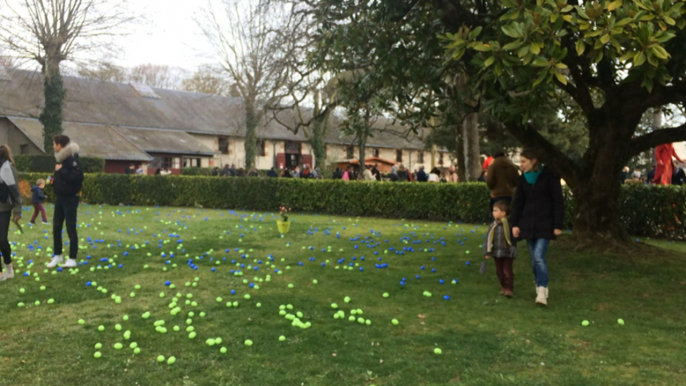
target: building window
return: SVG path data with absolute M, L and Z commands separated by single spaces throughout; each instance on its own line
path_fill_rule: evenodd
M 354 157 L 354 146 L 347 146 L 346 151 L 346 158 L 349 159 L 353 159 Z
M 229 154 L 229 138 L 227 137 L 219 137 L 218 140 L 218 149 L 221 154 Z
M 285 153 L 294 154 L 301 154 L 301 143 L 292 141 L 286 141 L 285 144 Z
M 444 153 L 439 153 L 439 158 L 438 163 L 439 165 L 443 165 L 444 163 Z
M 20 154 L 25 155 L 29 154 L 29 145 L 27 144 L 21 144 L 20 147 Z
M 403 162 L 403 154 L 402 150 L 396 150 L 396 162 Z
M 424 162 L 424 153 L 423 151 L 419 151 L 418 153 L 417 160 L 418 163 L 423 164 Z
M 260 157 L 262 157 L 266 156 L 266 151 L 265 149 L 266 145 L 266 141 L 262 140 L 257 140 L 256 147 L 256 155 Z
M 183 166 L 184 168 L 189 167 L 200 167 L 201 165 L 201 159 L 199 158 L 184 158 L 183 161 Z
M 181 167 L 181 158 L 177 157 L 164 157 L 162 161 L 162 166 L 163 168 L 172 169 L 180 169 Z
M 373 148 L 372 151 L 372 156 L 375 157 L 379 157 L 379 149 L 377 148 Z

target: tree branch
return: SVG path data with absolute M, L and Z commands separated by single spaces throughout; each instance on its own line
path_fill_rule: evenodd
M 653 148 L 659 145 L 681 141 L 686 141 L 686 124 L 677 127 L 660 129 L 634 138 L 630 142 L 630 151 L 629 149 L 630 156 L 636 156 L 642 152 Z

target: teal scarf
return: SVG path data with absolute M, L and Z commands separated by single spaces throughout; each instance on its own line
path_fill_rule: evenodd
M 531 171 L 523 173 L 524 176 L 527 182 L 532 185 L 535 185 L 540 175 L 544 168 L 544 164 L 543 166 L 542 164 L 538 171 Z

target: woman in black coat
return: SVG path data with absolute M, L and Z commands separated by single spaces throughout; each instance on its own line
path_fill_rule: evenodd
M 562 232 L 564 213 L 564 208 L 560 177 L 557 173 L 540 163 L 537 153 L 533 150 L 524 150 L 520 156 L 520 164 L 523 174 L 519 177 L 515 195 L 511 221 L 513 235 L 517 238 L 523 239 L 527 241 L 531 259 L 531 263 L 536 282 L 536 304 L 547 305 L 548 289 L 548 272 L 546 260 L 546 253 L 550 240 L 554 240 Z

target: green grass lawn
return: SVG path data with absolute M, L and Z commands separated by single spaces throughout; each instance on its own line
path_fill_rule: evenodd
M 549 308 L 534 306 L 534 283 L 523 244 L 515 266 L 515 299 L 501 298 L 492 261 L 483 275 L 479 273 L 484 226 L 316 215 L 294 215 L 290 233 L 280 238 L 272 214 L 195 209 L 81 206 L 79 219 L 80 261 L 87 262 L 71 272 L 46 269 L 52 245 L 51 227 L 39 225 L 11 234 L 18 276 L 0 284 L 0 385 L 575 385 L 686 385 L 686 251 L 684 244 L 649 241 L 664 249 L 641 247 L 637 253 L 613 255 L 575 252 L 568 236 L 552 244 L 548 259 L 551 278 Z M 296 327 L 280 310 L 299 317 L 309 328 Z M 134 341 L 140 350 L 137 355 L 129 346 Z M 345 313 L 344 319 L 334 319 L 337 310 Z M 350 322 L 351 311 L 363 310 Z

